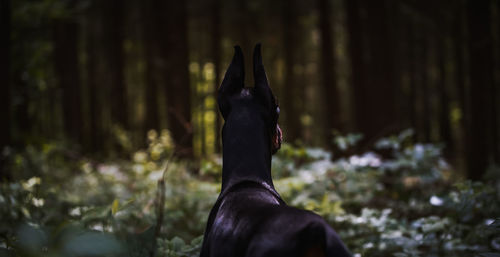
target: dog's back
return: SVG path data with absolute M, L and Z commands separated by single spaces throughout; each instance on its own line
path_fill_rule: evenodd
M 346 248 L 331 227 L 319 216 L 311 212 L 287 206 L 276 194 L 264 186 L 250 182 L 237 185 L 235 189 L 220 197 L 210 215 L 202 251 L 202 257 L 214 256 L 221 257 L 227 256 L 237 257 L 241 256 L 256 257 L 272 256 L 276 257 L 285 256 L 289 257 L 322 256 L 350 256 Z

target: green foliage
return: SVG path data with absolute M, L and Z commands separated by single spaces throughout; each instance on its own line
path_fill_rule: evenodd
M 154 256 L 198 256 L 208 213 L 220 190 L 221 158 L 217 157 L 201 160 L 198 175 L 191 171 L 192 165 L 174 159 L 169 162 L 165 175 L 165 200 L 161 228 L 157 235 L 157 181 L 161 178 L 173 149 L 168 130 L 158 133 L 151 131 L 148 135 L 149 145 L 146 149 L 133 153 L 130 159 L 99 162 L 82 157 L 75 158 L 67 146 L 48 143 L 39 148 L 27 147 L 23 152 L 10 152 L 9 157 L 15 179 L 0 183 L 0 253 L 9 256 Z M 374 151 L 330 161 L 331 154 L 320 149 L 285 145 L 273 159 L 273 174 L 277 189 L 288 204 L 320 213 L 336 229 L 355 256 L 497 256 L 500 251 L 500 195 L 498 175 L 484 182 L 475 182 L 451 179 L 444 175 L 451 169 L 441 157 L 441 147 L 428 144 L 415 144 L 411 142 L 411 131 L 404 131 L 399 135 L 378 140 Z M 347 147 L 354 145 L 346 142 Z
M 194 239 L 188 244 L 181 238 L 175 237 L 170 240 L 162 239 L 158 239 L 158 246 L 159 244 L 158 250 L 159 256 L 172 257 L 195 257 L 199 256 L 200 251 L 203 237 L 201 236 Z
M 357 145 L 357 143 L 364 137 L 360 134 L 352 134 L 342 135 L 335 131 L 334 136 L 334 142 L 338 149 L 344 151 L 348 149 Z

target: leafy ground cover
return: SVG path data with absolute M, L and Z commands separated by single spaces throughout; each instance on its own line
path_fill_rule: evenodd
M 173 148 L 167 131 L 148 133 L 149 148 L 131 154 L 129 159 L 98 160 L 81 157 L 62 144 L 47 144 L 40 147 L 27 147 L 23 152 L 3 151 L 9 159 L 14 180 L 0 183 L 0 256 L 198 256 L 203 233 L 208 213 L 220 190 L 221 158 L 214 157 L 201 160 L 195 169 L 193 164 L 170 158 Z M 295 147 L 285 144 L 273 159 L 273 174 L 276 188 L 288 204 L 320 213 L 335 228 L 355 256 L 473 256 L 500 257 L 500 169 L 491 167 L 483 182 L 473 182 L 457 178 L 452 167 L 442 158 L 442 150 L 438 145 L 411 143 L 411 131 L 405 131 L 398 135 L 379 140 L 370 152 L 332 159 L 331 153 L 315 148 Z M 340 149 L 348 149 L 359 139 L 358 134 L 335 138 Z

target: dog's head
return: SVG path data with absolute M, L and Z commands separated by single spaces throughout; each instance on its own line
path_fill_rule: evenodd
M 227 70 L 222 83 L 218 91 L 218 101 L 219 109 L 226 123 L 239 121 L 243 120 L 236 118 L 232 119 L 232 117 L 246 118 L 246 122 L 258 122 L 250 120 L 258 118 L 263 121 L 269 133 L 271 144 L 271 153 L 273 154 L 281 147 L 282 135 L 281 130 L 278 124 L 278 119 L 280 110 L 275 97 L 272 92 L 268 82 L 262 61 L 261 48 L 261 44 L 256 44 L 254 51 L 253 69 L 255 86 L 252 88 L 245 88 L 244 83 L 244 59 L 242 51 L 239 46 L 235 46 L 235 52 L 231 63 Z

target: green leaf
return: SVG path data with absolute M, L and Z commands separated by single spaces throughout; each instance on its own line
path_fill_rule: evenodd
M 115 215 L 117 212 L 119 208 L 119 200 L 117 199 L 115 199 L 112 204 L 111 209 L 112 215 Z
M 131 205 L 135 200 L 136 199 L 132 198 L 128 200 L 119 207 L 118 210 L 119 211 L 123 210 Z
M 175 238 L 171 239 L 172 250 L 177 252 L 181 250 L 185 244 L 184 240 L 178 237 L 173 237 Z

